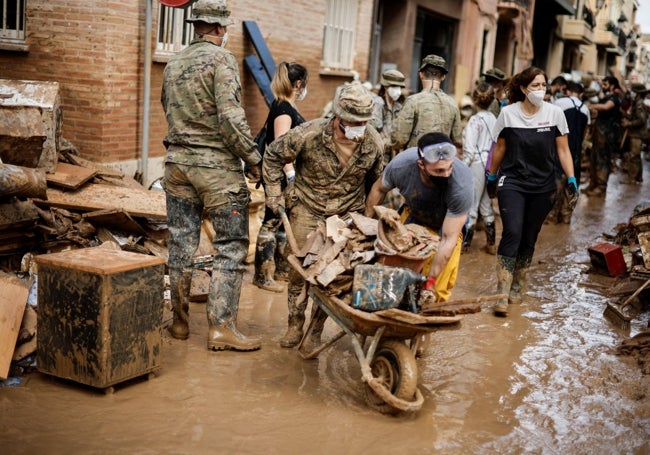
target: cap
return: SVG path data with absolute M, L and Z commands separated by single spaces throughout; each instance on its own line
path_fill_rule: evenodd
M 644 84 L 640 83 L 633 83 L 631 86 L 631 90 L 638 94 L 646 93 L 649 91 L 648 90 Z
M 445 59 L 441 56 L 430 54 L 423 58 L 420 68 L 420 72 L 428 65 L 430 65 L 442 69 L 446 74 L 448 71 Z
M 383 86 L 394 86 L 405 87 L 405 76 L 399 71 L 394 69 L 390 69 L 383 72 L 379 83 Z
M 334 113 L 342 119 L 351 122 L 363 122 L 371 120 L 373 117 L 374 101 L 370 92 L 359 83 L 352 83 L 341 87 L 337 90 L 333 104 Z
M 191 23 L 200 21 L 210 24 L 218 24 L 224 27 L 233 24 L 233 20 L 229 17 L 231 13 L 227 8 L 225 0 L 199 0 L 193 5 L 192 12 L 192 16 L 185 21 Z
M 500 81 L 505 81 L 506 77 L 506 74 L 501 70 L 497 68 L 490 68 L 481 75 L 485 77 L 486 78 L 491 78 Z

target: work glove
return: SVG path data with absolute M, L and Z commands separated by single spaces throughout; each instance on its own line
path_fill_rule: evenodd
M 567 199 L 568 204 L 571 210 L 573 210 L 577 203 L 579 195 L 576 179 L 572 176 L 567 179 L 567 184 L 565 190 L 565 196 Z
M 489 198 L 493 199 L 496 198 L 497 194 L 497 190 L 498 178 L 497 174 L 493 174 L 489 173 L 487 176 L 487 191 Z
M 284 197 L 282 196 L 267 196 L 265 199 L 265 204 L 274 214 L 278 214 L 278 208 L 284 201 Z
M 259 188 L 262 182 L 262 160 L 258 164 L 254 165 L 248 165 L 246 171 L 246 177 L 252 185 L 254 183 L 256 188 Z

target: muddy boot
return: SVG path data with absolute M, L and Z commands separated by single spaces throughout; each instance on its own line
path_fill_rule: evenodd
M 255 258 L 255 271 L 253 281 L 254 285 L 262 289 L 279 293 L 284 290 L 284 286 L 276 282 L 273 277 L 275 270 L 275 261 L 274 257 L 276 248 L 276 244 L 275 233 L 271 231 L 262 229 L 259 233 L 257 238 Z
M 173 313 L 173 323 L 167 328 L 170 334 L 174 339 L 185 340 L 189 338 L 189 298 L 192 275 L 192 270 L 180 272 L 170 271 L 171 301 Z
M 508 303 L 511 304 L 521 304 L 527 287 L 527 272 L 533 258 L 529 256 L 521 257 L 518 256 L 515 262 L 515 267 L 513 273 L 513 279 L 509 294 Z
M 493 255 L 496 255 L 496 231 L 494 222 L 490 223 L 486 223 L 485 227 L 486 239 L 486 253 Z
M 303 336 L 303 327 L 305 320 L 305 309 L 307 304 L 306 293 L 304 290 L 300 295 L 289 294 L 288 299 L 289 314 L 288 315 L 288 326 L 287 331 L 280 341 L 280 346 L 284 348 L 291 348 L 296 346 L 301 340 Z
M 498 281 L 497 286 L 497 294 L 504 294 L 509 295 L 513 278 L 513 274 L 515 263 L 515 258 L 498 255 L 497 258 L 497 277 Z M 498 300 L 494 307 L 494 314 L 500 316 L 506 316 L 508 311 L 508 298 L 503 298 Z
M 290 266 L 287 260 L 287 256 L 289 253 L 288 242 L 286 232 L 279 230 L 275 233 L 276 242 L 275 257 L 275 268 L 274 279 L 277 281 L 288 281 L 289 277 Z
M 247 337 L 238 331 L 234 323 L 229 323 L 222 326 L 210 324 L 209 328 L 207 344 L 208 349 L 216 351 L 224 350 L 247 351 L 257 350 L 261 348 L 261 343 L 260 339 L 252 337 Z
M 462 252 L 464 253 L 468 252 L 473 238 L 474 232 L 474 226 L 472 226 L 467 229 L 467 232 L 463 239 L 462 246 Z

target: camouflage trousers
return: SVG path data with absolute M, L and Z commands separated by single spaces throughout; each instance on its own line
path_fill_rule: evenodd
M 628 174 L 628 178 L 632 181 L 642 182 L 643 178 L 642 177 L 643 169 L 641 155 L 643 143 L 643 138 L 631 137 L 629 140 L 630 147 L 626 159 Z
M 208 168 L 203 168 L 167 163 L 165 168 L 164 187 L 166 192 L 167 218 L 169 233 L 168 249 L 169 253 L 168 263 L 172 296 L 172 302 L 179 300 L 181 296 L 174 296 L 175 290 L 179 289 L 178 282 L 184 274 L 192 273 L 193 257 L 198 247 L 204 210 L 208 214 L 215 232 L 213 241 L 214 251 L 213 267 L 206 310 L 208 322 L 213 325 L 225 325 L 236 321 L 245 266 L 244 261 L 247 255 L 249 242 L 248 231 L 248 206 L 250 199 L 250 193 L 242 177 L 242 185 L 239 192 L 223 191 L 219 185 L 220 171 Z

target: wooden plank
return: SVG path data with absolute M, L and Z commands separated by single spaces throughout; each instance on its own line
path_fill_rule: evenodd
M 265 101 L 268 107 L 272 105 L 274 98 L 270 84 L 270 79 L 264 70 L 261 63 L 257 57 L 251 54 L 244 58 L 245 65 L 248 69 L 255 80 Z
M 0 204 L 0 230 L 6 230 L 32 226 L 39 220 L 39 216 L 35 206 L 31 200 L 20 201 L 16 200 L 15 202 Z
M 258 55 L 268 79 L 272 79 L 276 71 L 276 64 L 256 22 L 254 21 L 243 21 L 244 30 L 251 41 Z
M 144 189 L 128 188 L 99 184 L 88 184 L 75 191 L 64 191 L 54 188 L 47 188 L 47 200 L 36 199 L 35 202 L 45 205 L 83 211 L 87 211 L 111 209 L 121 209 L 132 216 L 139 216 L 161 221 L 166 220 L 166 212 L 165 193 L 160 191 L 152 191 Z
M 3 290 L 0 293 L 0 380 L 7 379 L 10 365 L 16 345 L 17 340 L 28 296 L 31 283 L 18 279 L 16 276 L 0 272 L 0 288 Z
M 374 312 L 374 314 L 385 318 L 409 324 L 422 325 L 446 324 L 453 323 L 460 321 L 463 317 L 459 316 L 425 316 L 394 308 Z
M 134 233 L 140 235 L 146 235 L 146 232 L 143 227 L 128 214 L 128 213 L 121 209 L 109 209 L 105 210 L 100 210 L 82 214 L 83 218 L 97 228 L 101 226 L 113 228 L 123 232 Z
M 46 174 L 46 181 L 52 184 L 70 189 L 76 189 L 88 181 L 97 174 L 97 171 L 92 169 L 62 162 L 58 162 L 54 173 L 50 174 Z

